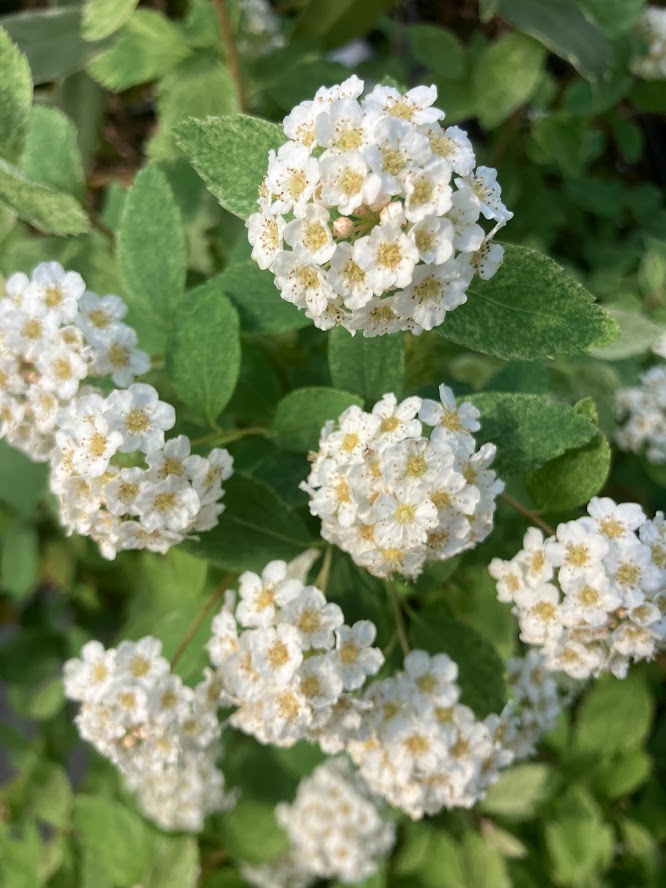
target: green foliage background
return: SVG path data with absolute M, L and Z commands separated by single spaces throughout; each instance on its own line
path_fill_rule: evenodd
M 164 557 L 129 552 L 107 563 L 85 539 L 62 537 L 43 470 L 0 442 L 0 674 L 12 719 L 0 727 L 6 780 L 0 791 L 0 884 L 5 888 L 223 888 L 243 885 L 236 863 L 270 860 L 285 848 L 272 812 L 320 758 L 312 748 L 270 749 L 238 734 L 226 738 L 223 770 L 243 796 L 234 811 L 210 818 L 201 836 L 164 835 L 140 816 L 112 767 L 79 743 L 60 680 L 61 663 L 91 637 L 106 643 L 155 633 L 172 655 L 195 615 L 225 572 L 254 569 L 322 542 L 299 486 L 322 424 L 352 403 L 371 404 L 384 393 L 433 395 L 442 380 L 482 410 L 482 438 L 498 444 L 497 466 L 511 494 L 552 523 L 575 516 L 598 491 L 654 510 L 666 506 L 664 471 L 611 449 L 614 391 L 637 381 L 655 337 L 666 330 L 665 81 L 638 81 L 629 71 L 643 0 L 500 0 L 420 2 L 413 0 L 293 0 L 281 5 L 286 45 L 261 55 L 259 38 L 243 33 L 239 9 L 228 2 L 241 54 L 241 90 L 211 0 L 14 3 L 0 31 L 0 269 L 5 276 L 51 258 L 79 271 L 94 290 L 122 294 L 142 346 L 156 357 L 149 379 L 178 408 L 178 432 L 228 445 L 236 464 L 219 527 Z M 243 220 L 252 211 L 269 149 L 284 142 L 278 123 L 293 105 L 354 72 L 369 80 L 436 84 L 447 120 L 469 130 L 480 162 L 495 166 L 514 219 L 502 233 L 508 245 L 505 266 L 434 332 L 366 340 L 338 330 L 325 335 L 278 295 L 270 276 L 251 263 Z M 589 687 L 543 744 L 540 759 L 510 769 L 478 808 L 412 823 L 401 817 L 395 855 L 368 885 L 424 888 L 659 887 L 666 879 L 666 717 L 661 696 L 664 660 L 635 668 L 625 682 L 606 677 Z M 499 709 L 505 694 L 498 663 L 519 649 L 514 619 L 496 597 L 485 566 L 493 555 L 512 556 L 527 522 L 500 502 L 494 532 L 484 545 L 400 588 L 413 616 L 409 638 L 417 645 L 448 652 L 460 662 L 463 699 L 481 715 Z M 327 593 L 342 604 L 348 621 L 369 617 L 377 623 L 381 647 L 389 646 L 395 631 L 382 585 L 335 551 Z M 195 679 L 204 664 L 205 623 L 177 666 L 184 679 Z M 371 55 L 351 70 L 330 54 L 353 39 L 366 39 Z

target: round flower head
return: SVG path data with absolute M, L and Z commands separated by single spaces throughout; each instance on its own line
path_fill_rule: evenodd
M 642 51 L 638 53 L 632 62 L 631 69 L 636 76 L 650 80 L 661 80 L 666 79 L 666 10 L 660 7 L 649 5 L 644 8 L 637 27 L 638 32 L 644 43 Z
M 621 388 L 616 392 L 615 405 L 617 417 L 622 423 L 616 431 L 615 438 L 619 447 L 623 450 L 645 455 L 648 462 L 655 464 L 666 464 L 666 366 L 660 363 L 641 375 L 639 386 Z
M 472 432 L 479 430 L 478 411 L 469 403 L 457 405 L 451 389 L 440 385 L 438 402 L 412 396 L 399 404 L 393 394 L 387 394 L 367 413 L 353 405 L 324 427 L 309 477 L 301 486 L 310 496 L 310 512 L 322 519 L 322 537 L 350 554 L 356 563 L 382 578 L 394 573 L 409 577 L 418 577 L 427 561 L 445 560 L 483 540 L 492 528 L 495 499 L 504 486 L 489 467 L 495 455 L 494 445 L 488 443 L 477 451 Z
M 253 258 L 262 269 L 270 269 L 283 298 L 297 306 L 323 330 L 339 325 L 368 337 L 406 330 L 419 334 L 444 322 L 446 314 L 466 301 L 468 287 L 475 274 L 488 280 L 502 263 L 503 251 L 491 238 L 512 216 L 502 202 L 494 168 L 477 167 L 472 145 L 462 129 L 441 125 L 445 113 L 433 106 L 437 98 L 436 87 L 419 86 L 403 94 L 391 87 L 377 86 L 363 97 L 364 83 L 354 76 L 338 86 L 319 90 L 313 101 L 302 102 L 284 119 L 284 131 L 289 140 L 276 152 L 270 152 L 266 177 L 260 190 L 259 209 L 247 222 Z

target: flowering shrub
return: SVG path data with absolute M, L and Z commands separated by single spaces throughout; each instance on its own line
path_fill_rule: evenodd
M 0 880 L 1 888 L 300 888 L 357 883 L 374 888 L 659 888 L 664 882 L 664 715 L 659 696 L 666 653 L 666 395 L 666 209 L 663 198 L 664 10 L 641 2 L 482 0 L 477 4 L 239 0 L 85 0 L 77 5 L 16 2 L 0 18 Z

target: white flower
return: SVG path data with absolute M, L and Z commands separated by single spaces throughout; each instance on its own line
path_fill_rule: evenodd
M 34 269 L 31 281 L 23 291 L 23 303 L 30 314 L 36 315 L 49 315 L 55 318 L 59 324 L 70 323 L 76 316 L 79 302 L 85 290 L 85 283 L 78 273 L 64 270 L 58 262 L 47 262 L 39 265 Z
M 396 226 L 388 224 L 375 227 L 370 236 L 361 238 L 354 244 L 353 255 L 354 260 L 366 273 L 369 287 L 378 293 L 388 289 L 407 286 L 411 280 L 414 267 L 418 260 L 418 252 L 415 246 L 405 234 Z
M 198 514 L 201 503 L 194 489 L 183 479 L 170 475 L 166 480 L 149 486 L 145 485 L 136 500 L 134 506 L 144 527 L 149 531 L 167 530 L 177 532 L 186 531 Z
M 252 636 L 252 662 L 254 667 L 261 676 L 269 679 L 277 685 L 287 685 L 303 660 L 302 649 L 300 643 L 300 635 L 294 627 L 287 624 L 278 624 L 276 628 L 270 627 L 254 630 Z
M 376 629 L 370 621 L 363 620 L 357 622 L 351 627 L 342 626 L 335 629 L 337 664 L 345 689 L 352 690 L 360 687 L 367 676 L 375 674 L 384 662 L 384 657 L 380 650 L 370 646 L 376 637 Z
M 164 446 L 164 431 L 173 427 L 175 423 L 175 410 L 170 404 L 160 401 L 157 392 L 151 385 L 136 383 L 126 390 L 114 390 L 108 398 L 108 405 L 105 415 L 110 428 L 120 430 L 124 438 L 120 452 L 131 452 L 138 449 L 146 453 Z

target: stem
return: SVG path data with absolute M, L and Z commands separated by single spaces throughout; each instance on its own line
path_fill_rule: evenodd
M 541 519 L 537 514 L 526 507 L 504 491 L 498 495 L 510 506 L 525 517 L 532 523 L 540 528 L 549 536 L 554 536 L 556 532 L 553 528 Z
M 387 585 L 388 594 L 394 614 L 395 620 L 397 637 L 404 656 L 406 656 L 410 653 L 410 649 L 407 637 L 401 606 L 394 586 L 392 582 L 388 582 Z
M 192 622 L 178 648 L 170 661 L 171 669 L 173 669 L 194 637 L 210 610 L 216 606 L 222 598 L 226 590 L 236 577 L 235 573 L 228 573 L 218 585 L 208 599 L 203 604 Z
M 324 554 L 321 568 L 315 580 L 314 585 L 323 592 L 325 593 L 330 575 L 332 560 L 332 552 L 333 550 L 331 545 L 327 545 Z
M 245 113 L 248 109 L 242 77 L 240 60 L 235 43 L 226 0 L 213 0 L 216 15 L 226 54 L 229 71 L 235 84 L 241 111 Z
M 89 216 L 90 222 L 93 228 L 105 236 L 110 242 L 112 246 L 115 241 L 115 233 L 92 213 L 90 213 Z
M 262 427 L 249 427 L 244 429 L 226 430 L 217 430 L 199 438 L 193 439 L 190 446 L 195 447 L 207 444 L 223 444 L 230 443 L 241 438 L 254 435 L 259 436 L 267 435 L 267 429 Z

